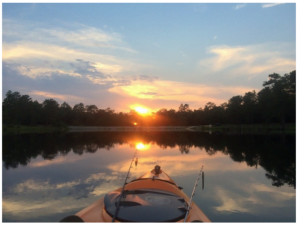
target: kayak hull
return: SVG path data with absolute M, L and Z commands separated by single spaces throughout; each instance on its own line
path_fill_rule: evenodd
M 190 199 L 181 189 L 164 171 L 160 171 L 157 175 L 153 170 L 149 172 L 125 185 L 124 191 L 128 191 L 127 199 L 135 200 L 139 203 L 145 203 L 145 197 L 149 201 L 159 205 L 153 207 L 144 205 L 149 205 L 148 203 L 141 205 L 131 207 L 132 211 L 134 208 L 136 214 L 128 212 L 130 209 L 128 208 L 127 213 L 131 213 L 134 217 L 121 218 L 121 212 L 119 218 L 116 218 L 115 222 L 171 222 L 183 222 L 186 211 L 181 213 L 174 221 L 159 215 L 172 215 L 171 208 L 180 213 L 179 209 L 184 207 L 173 207 L 175 201 L 184 203 L 185 209 L 190 201 Z M 115 202 L 109 206 L 107 204 L 109 197 L 103 197 L 74 215 L 80 217 L 85 222 L 112 222 L 113 216 L 113 209 L 109 212 L 109 208 L 115 208 Z M 187 217 L 187 222 L 199 221 L 204 222 L 210 222 L 209 218 L 204 214 L 196 204 L 193 201 Z M 159 198 L 158 195 L 161 197 L 166 197 L 165 200 L 173 200 L 172 202 L 168 201 L 169 206 L 166 206 L 162 211 L 158 211 L 164 203 L 164 198 Z M 111 193 L 111 196 L 118 194 L 121 194 L 122 188 L 119 188 Z M 146 210 L 144 217 L 139 211 L 142 207 Z M 168 213 L 163 214 L 163 210 L 167 210 Z M 126 203 L 135 203 L 129 201 Z M 150 217 L 152 213 L 153 218 Z M 138 197 L 139 195 L 143 198 Z M 134 193 L 138 191 L 138 193 Z

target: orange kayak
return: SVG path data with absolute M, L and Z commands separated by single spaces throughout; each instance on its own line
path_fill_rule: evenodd
M 118 189 L 107 194 L 102 198 L 92 204 L 74 215 L 65 218 L 60 222 L 112 222 L 113 218 L 115 222 L 183 222 L 186 216 L 186 222 L 211 222 L 208 218 L 197 206 L 193 201 L 188 211 L 188 206 L 191 200 L 172 179 L 163 171 L 159 168 L 160 170 L 154 169 L 146 173 L 140 177 L 126 184 L 124 188 Z M 122 198 L 120 197 L 122 190 L 124 190 Z

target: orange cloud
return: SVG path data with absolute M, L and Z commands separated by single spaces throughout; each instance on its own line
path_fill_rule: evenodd
M 220 95 L 225 92 L 234 95 L 242 95 L 250 90 L 254 90 L 252 87 L 236 86 L 215 86 L 199 84 L 184 82 L 180 82 L 156 80 L 151 82 L 141 81 L 132 81 L 130 85 L 120 86 L 116 86 L 109 89 L 110 92 L 116 93 L 125 96 L 130 96 L 142 99 L 149 99 L 156 100 L 154 99 L 169 100 L 179 101 L 186 102 L 184 101 L 201 102 L 213 102 L 217 104 L 220 104 L 228 100 L 227 99 L 215 97 L 215 96 Z M 213 95 L 214 97 L 210 97 Z
M 64 101 L 72 99 L 72 100 L 83 101 L 84 101 L 84 98 L 79 97 L 71 95 L 62 95 L 48 92 L 42 91 L 37 91 L 35 90 L 31 92 L 28 94 L 42 96 L 48 98 L 59 99 Z

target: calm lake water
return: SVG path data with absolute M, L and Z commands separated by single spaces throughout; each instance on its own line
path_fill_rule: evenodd
M 136 145 L 143 146 L 142 150 L 138 150 L 138 163 L 132 168 L 130 180 L 135 179 L 153 168 L 157 163 L 179 185 L 183 187 L 183 191 L 190 197 L 198 172 L 203 164 L 205 175 L 205 185 L 202 191 L 202 185 L 198 186 L 193 200 L 213 222 L 296 222 L 295 161 L 295 135 L 232 135 L 189 132 L 87 132 L 80 133 L 3 136 L 2 192 L 2 208 L 3 222 L 57 222 L 66 216 L 74 214 L 116 188 L 121 187 L 133 156 Z

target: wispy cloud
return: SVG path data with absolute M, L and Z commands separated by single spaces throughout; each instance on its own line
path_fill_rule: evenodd
M 268 8 L 276 6 L 283 4 L 286 4 L 284 3 L 264 3 L 266 4 L 262 4 L 262 8 Z
M 118 50 L 125 51 L 133 53 L 137 53 L 137 51 L 130 48 L 128 44 L 124 42 L 121 34 L 114 32 L 108 32 L 98 28 L 92 27 L 77 23 L 68 24 L 67 28 L 60 26 L 48 28 L 44 28 L 39 24 L 37 23 L 33 25 L 23 22 L 5 19 L 3 22 L 3 39 L 8 40 L 12 38 L 16 39 L 20 39 L 20 36 L 23 41 L 32 41 L 40 43 L 46 43 L 58 45 L 62 46 L 77 47 L 75 48 L 83 47 L 104 48 L 114 50 Z
M 3 19 L 3 36 L 2 59 L 6 62 L 22 65 L 23 68 L 18 68 L 26 76 L 34 78 L 38 76 L 49 76 L 55 70 L 61 70 L 61 72 L 73 76 L 70 72 L 69 62 L 79 59 L 86 61 L 93 62 L 93 66 L 102 73 L 109 75 L 135 70 L 149 66 L 139 63 L 139 58 L 132 58 L 138 52 L 130 48 L 127 43 L 123 41 L 123 37 L 119 33 L 113 32 L 107 32 L 100 29 L 79 24 L 69 24 L 68 29 L 63 27 L 42 28 L 40 24 L 37 23 L 33 25 L 25 22 L 18 22 L 13 20 Z M 43 67 L 43 61 L 49 61 L 53 65 L 52 69 Z M 120 56 L 120 51 L 123 52 Z
M 113 55 L 105 54 L 93 53 L 88 51 L 80 50 L 44 43 L 38 43 L 21 41 L 14 43 L 4 43 L 3 45 L 2 54 L 3 60 L 11 60 L 20 61 L 23 63 L 24 60 L 32 62 L 33 59 L 53 60 L 70 61 L 70 60 L 83 59 L 90 61 L 96 61 L 102 62 L 108 64 L 120 62 L 119 63 L 123 61 Z M 125 63 L 126 60 L 122 62 Z
M 262 45 L 240 46 L 213 46 L 208 48 L 207 51 L 209 54 L 213 54 L 215 56 L 205 59 L 199 61 L 199 69 L 204 73 L 210 74 L 223 71 L 223 73 L 230 77 L 241 76 L 248 76 L 249 79 L 262 73 L 268 72 L 269 70 L 283 72 L 285 73 L 291 70 L 295 70 L 296 63 L 293 58 L 288 56 L 287 51 L 289 49 L 291 50 L 292 47 L 288 45 L 280 43 L 272 43 L 274 44 Z
M 269 208 L 274 208 L 274 206 L 279 207 L 283 207 L 286 201 L 295 199 L 295 193 L 291 192 L 287 189 L 283 189 L 279 191 L 276 187 L 271 187 L 264 184 L 253 181 L 246 186 L 242 185 L 236 183 L 235 187 L 241 191 L 246 194 L 242 199 L 240 196 L 238 197 L 237 193 L 228 190 L 220 187 L 215 188 L 215 193 L 216 197 L 220 202 L 222 204 L 214 208 L 220 212 L 250 212 L 253 214 L 260 210 L 260 206 L 271 207 Z M 268 194 L 269 198 L 263 200 L 259 197 L 264 194 Z
M 49 92 L 34 90 L 28 94 L 36 96 L 41 96 L 47 98 L 58 99 L 64 101 L 72 99 L 73 100 L 79 101 L 83 101 L 85 99 L 77 96 L 71 95 L 63 95 Z
M 247 4 L 239 4 L 235 6 L 236 11 L 237 10 L 245 7 Z

